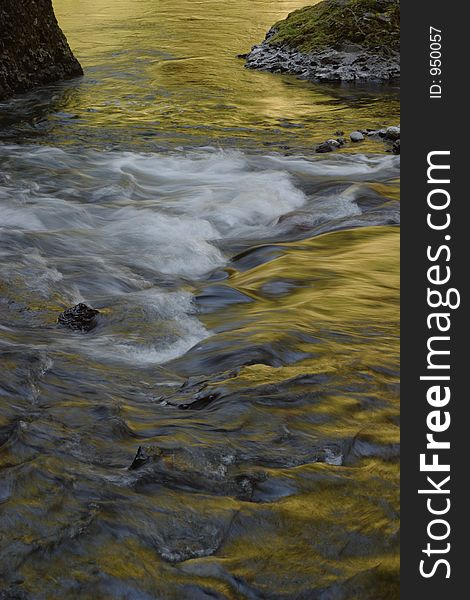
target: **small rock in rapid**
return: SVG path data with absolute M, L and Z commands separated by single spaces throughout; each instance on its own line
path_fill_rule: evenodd
M 335 133 L 335 135 L 340 136 L 340 137 L 344 136 L 344 131 L 340 130 L 337 130 Z
M 58 320 L 59 324 L 75 331 L 80 331 L 89 332 L 97 326 L 96 317 L 99 313 L 99 311 L 91 308 L 81 302 L 75 306 L 64 311 L 59 315 Z
M 352 142 L 358 142 L 364 140 L 364 135 L 359 131 L 355 131 L 350 134 L 350 138 Z
M 398 155 L 400 155 L 400 139 L 399 139 L 395 141 L 392 147 L 392 150 L 393 154 Z
M 399 139 L 400 139 L 400 127 L 396 127 L 392 126 L 387 128 L 385 136 L 388 140 L 395 141 Z

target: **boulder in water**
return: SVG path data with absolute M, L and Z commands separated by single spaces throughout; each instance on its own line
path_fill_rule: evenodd
M 91 308 L 81 302 L 75 306 L 64 311 L 58 316 L 58 323 L 63 326 L 76 331 L 82 331 L 89 332 L 97 326 L 96 317 L 99 313 L 99 311 Z
M 72 78 L 83 74 L 82 68 L 72 52 L 63 33 L 60 28 L 55 17 L 51 0 L 0 0 L 0 100 L 18 93 L 24 93 L 38 86 L 60 80 Z

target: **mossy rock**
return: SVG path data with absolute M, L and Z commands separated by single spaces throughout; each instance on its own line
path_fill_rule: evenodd
M 292 13 L 285 19 L 275 24 L 273 28 L 274 33 L 267 43 L 272 45 L 285 46 L 306 53 L 320 51 L 326 48 L 340 49 L 350 44 L 356 44 L 375 53 L 388 54 L 400 50 L 400 0 L 325 0 L 317 4 L 300 9 Z

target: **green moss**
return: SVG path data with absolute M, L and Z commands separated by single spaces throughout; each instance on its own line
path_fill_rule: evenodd
M 321 50 L 328 47 L 338 49 L 348 43 L 357 44 L 381 54 L 387 54 L 391 51 L 398 51 L 400 42 L 400 0 L 326 0 L 318 4 L 300 9 L 290 14 L 286 19 L 275 24 L 276 33 L 268 42 L 272 44 L 288 46 L 303 52 L 309 52 Z

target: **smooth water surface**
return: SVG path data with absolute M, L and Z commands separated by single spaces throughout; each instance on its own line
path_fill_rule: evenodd
M 0 108 L 0 126 L 10 124 L 3 137 L 54 143 L 117 147 L 163 148 L 200 144 L 273 148 L 285 151 L 310 151 L 315 144 L 333 136 L 338 129 L 347 133 L 358 128 L 375 128 L 399 123 L 399 90 L 390 86 L 360 86 L 316 85 L 288 76 L 274 76 L 246 69 L 237 54 L 248 51 L 254 43 L 260 42 L 272 24 L 303 4 L 302 0 L 271 1 L 261 0 L 177 0 L 55 0 L 54 4 L 59 21 L 86 72 L 85 78 L 73 84 L 57 85 L 16 101 L 14 110 Z M 362 150 L 383 150 L 381 143 L 367 142 Z

